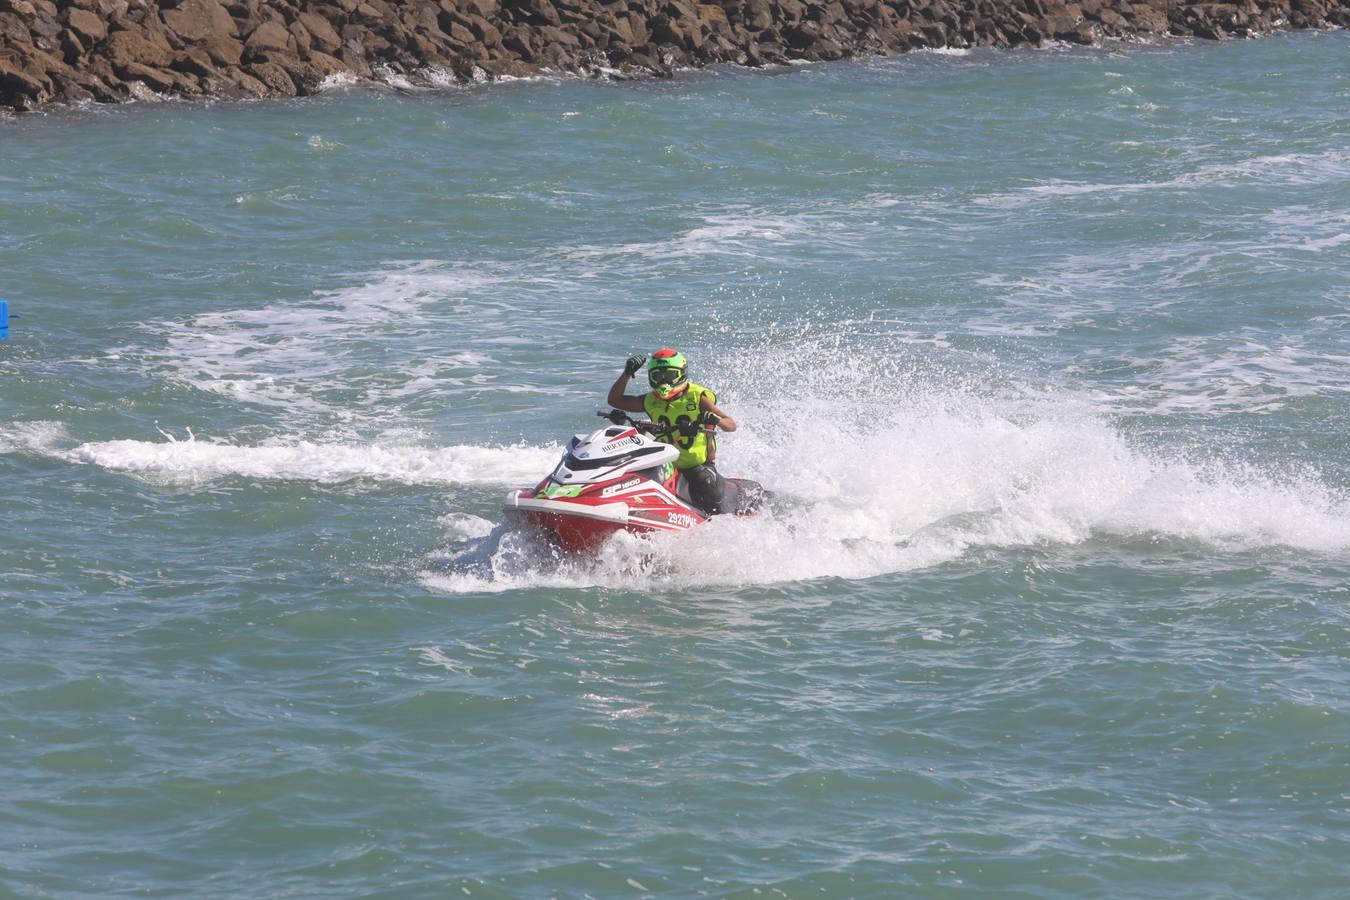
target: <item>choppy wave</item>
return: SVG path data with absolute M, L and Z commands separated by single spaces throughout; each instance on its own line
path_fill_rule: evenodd
M 1149 357 L 1129 357 L 1124 361 L 1136 375 L 1137 384 L 1127 388 L 1101 392 L 1102 399 L 1123 408 L 1138 407 L 1153 414 L 1185 412 L 1207 413 L 1240 410 L 1246 413 L 1271 413 L 1284 408 L 1293 400 L 1350 393 L 1350 354 L 1312 350 L 1297 338 L 1249 333 L 1177 340 Z
M 765 256 L 765 248 L 781 243 L 793 236 L 818 233 L 807 216 L 745 211 L 704 216 L 701 224 L 665 240 L 623 243 L 615 245 L 594 245 L 580 246 L 567 251 L 568 256 L 581 260 L 603 259 L 613 257 L 636 256 L 652 260 L 676 260 L 714 255 L 756 258 Z
M 402 265 L 366 277 L 358 284 L 299 302 L 278 301 L 258 307 L 203 314 L 183 323 L 156 323 L 149 327 L 163 336 L 161 348 L 124 348 L 121 353 L 174 380 L 234 401 L 282 411 L 291 416 L 311 414 L 338 419 L 377 418 L 396 400 L 429 389 L 470 382 L 483 384 L 482 364 L 490 358 L 478 351 L 423 348 L 418 337 L 429 332 L 431 310 L 443 317 L 473 316 L 480 325 L 501 305 L 485 293 L 502 279 L 478 269 L 425 262 Z M 413 342 L 396 360 L 377 368 L 371 365 L 369 344 L 383 340 Z
M 0 425 L 0 454 L 21 453 L 42 453 L 67 438 L 66 426 L 62 423 L 53 421 L 29 421 L 25 422 L 11 422 Z
M 1048 181 L 1027 186 L 1015 192 L 1006 192 L 975 198 L 975 204 L 996 207 L 1015 207 L 1048 200 L 1098 194 L 1115 195 L 1174 190 L 1192 190 L 1203 187 L 1233 185 L 1247 183 L 1294 185 L 1311 185 L 1342 182 L 1350 175 L 1350 154 L 1339 149 L 1315 153 L 1268 154 L 1231 162 L 1199 165 L 1192 171 L 1148 181 L 1094 182 Z
M 158 441 L 123 439 L 73 444 L 65 425 L 52 422 L 11 423 L 0 429 L 0 453 L 21 453 L 45 456 L 131 475 L 156 484 L 201 485 L 232 477 L 263 481 L 298 481 L 331 484 L 359 479 L 414 485 L 509 485 L 534 483 L 556 463 L 558 447 L 460 445 L 433 448 L 397 439 L 387 442 L 359 443 L 311 441 L 279 437 L 255 446 L 198 438 L 190 432 L 184 440 L 166 434 Z
M 157 482 L 197 484 L 231 476 L 250 479 L 336 483 L 360 479 L 422 485 L 501 485 L 533 483 L 556 461 L 557 448 L 468 446 L 430 447 L 411 445 L 356 444 L 276 441 L 255 447 L 190 439 L 159 442 L 117 440 L 82 444 L 61 454 L 65 459 L 138 476 Z

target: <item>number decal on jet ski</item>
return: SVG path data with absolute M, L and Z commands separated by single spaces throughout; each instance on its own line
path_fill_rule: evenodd
M 638 478 L 634 478 L 605 488 L 601 491 L 601 497 L 608 497 L 620 492 L 636 486 L 642 483 L 642 479 Z
M 699 523 L 693 516 L 683 513 L 672 512 L 668 514 L 667 519 L 671 524 L 683 527 L 692 527 Z

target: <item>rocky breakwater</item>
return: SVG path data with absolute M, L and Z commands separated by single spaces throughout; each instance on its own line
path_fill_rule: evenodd
M 724 62 L 752 66 L 901 52 L 916 48 L 1041 45 L 1054 41 L 1089 44 L 1115 38 L 1188 35 L 1209 39 L 1249 36 L 1282 28 L 1350 27 L 1350 0 L 1247 0 L 1225 3 L 1139 0 L 714 0 L 363 0 L 0 0 L 0 107 L 31 111 L 53 103 L 110 102 L 171 96 L 206 98 L 288 97 L 313 93 L 332 76 L 410 84 L 445 84 L 545 72 L 671 74 L 675 69 Z

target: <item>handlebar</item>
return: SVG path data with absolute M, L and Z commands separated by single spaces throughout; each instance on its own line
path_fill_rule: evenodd
M 637 420 L 620 410 L 615 409 L 608 412 L 598 411 L 597 416 L 607 419 L 616 425 L 629 425 L 643 432 L 659 436 L 667 435 L 671 430 L 670 426 L 647 420 Z
M 607 419 L 616 425 L 629 425 L 640 431 L 659 437 L 666 437 L 678 432 L 688 437 L 690 433 L 682 432 L 675 426 L 648 420 L 636 420 L 619 409 L 614 409 L 608 412 L 598 411 L 597 416 Z M 705 423 L 697 422 L 697 426 L 701 428 L 708 427 Z

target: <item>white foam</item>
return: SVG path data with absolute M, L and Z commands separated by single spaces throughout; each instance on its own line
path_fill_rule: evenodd
M 338 149 L 345 146 L 339 142 L 332 141 L 324 139 L 321 135 L 316 134 L 310 136 L 306 142 L 307 146 L 311 149 L 320 152 L 326 152 Z
M 397 89 L 406 90 L 411 90 L 415 87 L 408 78 L 388 65 L 381 64 L 372 68 L 373 74 L 377 80 Z
M 490 357 L 474 350 L 420 352 L 420 346 L 407 347 L 410 332 L 428 327 L 425 311 L 434 306 L 441 318 L 482 313 L 470 300 L 501 280 L 476 269 L 450 267 L 434 262 L 416 262 L 369 275 L 359 284 L 296 302 L 279 301 L 256 307 L 203 314 L 183 322 L 151 323 L 150 328 L 163 332 L 163 347 L 146 350 L 120 347 L 119 354 L 141 360 L 152 372 L 232 400 L 270 408 L 291 418 L 309 416 L 340 421 L 387 418 L 396 405 L 388 402 L 433 387 L 444 389 L 471 381 Z M 415 355 L 416 361 L 396 357 L 378 371 L 370 371 L 370 344 L 382 341 L 403 342 L 405 355 Z
M 1132 353 L 1128 344 L 1104 343 L 1084 350 L 1081 335 L 1094 329 L 1158 328 L 1160 341 L 1174 319 L 1194 314 L 1189 305 L 1176 309 L 1180 297 L 1193 296 L 1197 281 L 1207 286 L 1223 283 L 1237 263 L 1245 270 L 1286 270 L 1295 265 L 1314 266 L 1335 265 L 1335 260 L 1297 257 L 1290 251 L 1317 252 L 1340 243 L 1347 216 L 1292 206 L 1262 217 L 1266 226 L 1247 240 L 1234 240 L 1218 247 L 1207 241 L 1181 241 L 1096 255 L 1070 256 L 1042 265 L 1036 273 L 987 276 L 976 281 L 994 301 L 961 321 L 964 333 L 999 338 L 1038 338 L 1070 333 L 1062 372 L 1074 374 L 1101 364 L 1113 371 L 1108 377 L 1092 376 L 1092 389 L 1103 407 L 1120 412 L 1211 414 L 1269 414 L 1300 398 L 1341 396 L 1350 388 L 1350 354 L 1341 338 L 1343 323 L 1324 317 L 1294 318 L 1278 327 L 1213 328 L 1203 336 L 1175 337 L 1162 344 L 1150 342 Z M 1043 343 L 1040 352 L 1053 362 L 1056 346 Z
M 438 521 L 445 529 L 446 536 L 452 540 L 458 540 L 477 539 L 487 537 L 493 530 L 495 526 L 493 522 L 478 516 L 456 513 L 451 513 L 441 517 Z
M 1012 193 L 1002 193 L 974 199 L 975 204 L 999 207 L 1017 207 L 1042 200 L 1100 194 L 1115 195 L 1167 190 L 1192 190 L 1199 187 L 1236 184 L 1249 181 L 1263 184 L 1306 185 L 1343 183 L 1350 175 L 1350 152 L 1332 150 L 1320 153 L 1263 155 L 1233 162 L 1201 165 L 1192 171 L 1152 181 L 1114 183 L 1051 181 L 1029 186 Z
M 352 72 L 342 71 L 326 75 L 319 83 L 316 90 L 320 93 L 351 87 L 359 84 L 360 79 Z
M 759 258 L 764 257 L 772 245 L 781 243 L 794 235 L 812 233 L 812 227 L 803 216 L 787 216 L 765 213 L 746 212 L 705 217 L 702 224 L 667 240 L 600 246 L 581 246 L 570 251 L 568 255 L 580 259 L 607 258 L 634 255 L 647 259 L 663 260 L 693 258 L 717 255 Z
M 86 443 L 58 454 L 69 461 L 133 475 L 158 483 L 196 485 L 232 476 L 263 481 L 279 480 L 337 483 L 360 479 L 418 485 L 521 485 L 534 483 L 553 466 L 560 451 L 556 448 L 471 446 L 429 447 L 419 445 L 327 443 L 277 439 L 255 447 L 192 438 L 166 441 L 117 440 Z
M 172 95 L 157 92 L 145 83 L 138 81 L 130 81 L 128 85 L 128 92 L 131 100 L 148 103 L 162 103 L 168 101 Z
M 68 439 L 66 428 L 63 423 L 51 421 L 28 421 L 26 422 L 10 422 L 0 425 L 0 454 L 20 453 L 35 454 L 44 454 L 50 452 L 53 447 Z
M 445 89 L 462 87 L 462 83 L 452 70 L 438 66 L 430 66 L 420 71 L 419 76 L 432 86 L 438 88 Z
M 1153 414 L 1242 412 L 1260 414 L 1278 411 L 1297 399 L 1350 393 L 1350 354 L 1308 350 L 1300 337 L 1245 330 L 1222 335 L 1181 338 L 1146 357 L 1129 357 L 1124 360 L 1137 374 L 1129 389 L 1116 392 L 1103 391 L 1102 398 L 1124 408 L 1142 408 Z
M 1350 243 L 1350 235 L 1346 229 L 1350 227 L 1350 215 L 1343 212 L 1311 208 L 1305 205 L 1278 208 L 1263 216 L 1263 221 L 1269 232 L 1269 242 L 1266 246 L 1272 249 L 1292 249 L 1305 252 L 1320 253 Z
M 1313 252 L 1320 252 L 1350 243 L 1350 233 L 1342 232 L 1327 238 L 1307 240 L 1298 245 L 1298 249 Z
M 1215 453 L 1205 459 L 1132 441 L 1093 408 L 1092 399 L 1056 392 L 1044 398 L 998 392 L 988 384 L 954 388 L 944 374 L 917 385 L 895 370 L 879 371 L 874 360 L 838 354 L 831 370 L 823 372 L 796 352 L 793 377 L 807 376 L 789 412 L 744 390 L 731 393 L 742 429 L 724 438 L 721 467 L 726 474 L 753 477 L 780 494 L 768 512 L 753 518 L 719 517 L 702 528 L 650 542 L 621 534 L 592 562 L 562 562 L 521 545 L 524 538 L 499 529 L 480 539 L 466 540 L 422 574 L 427 587 L 452 592 L 497 591 L 517 588 L 595 586 L 676 592 L 704 586 L 735 586 L 834 577 L 861 579 L 949 563 L 986 548 L 1071 547 L 1090 541 L 1192 541 L 1221 552 L 1244 552 L 1279 546 L 1320 553 L 1350 552 L 1350 498 L 1313 472 L 1290 472 Z M 828 427 L 830 422 L 851 423 L 841 432 Z M 737 383 L 729 371 L 713 381 Z M 854 398 L 838 387 L 853 384 Z
M 461 675 L 473 675 L 472 667 L 456 660 L 447 655 L 441 648 L 432 646 L 410 648 L 418 654 L 419 664 L 423 666 L 439 668 Z

